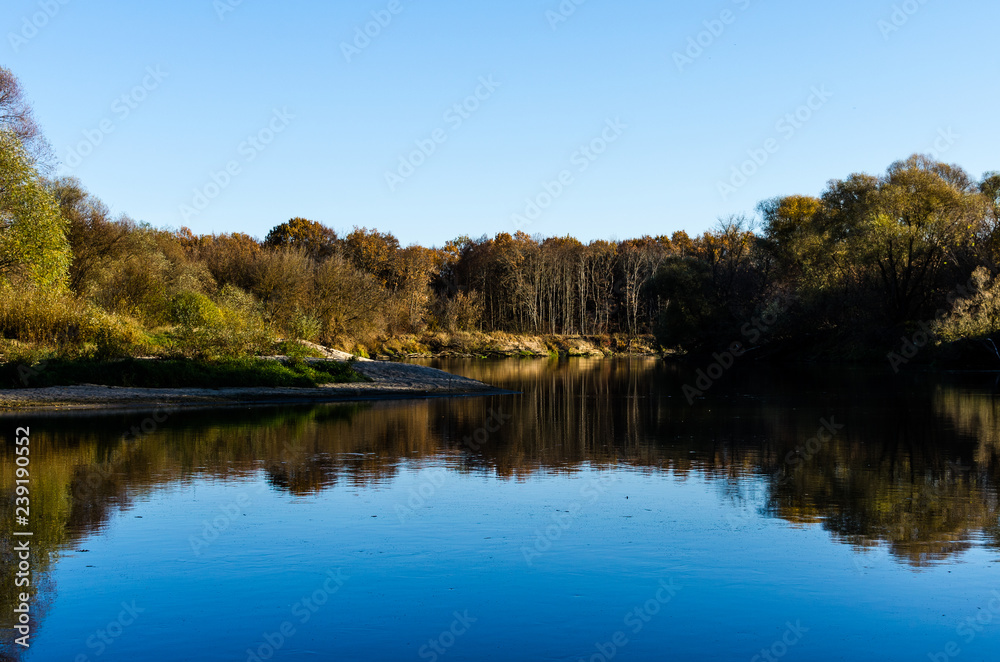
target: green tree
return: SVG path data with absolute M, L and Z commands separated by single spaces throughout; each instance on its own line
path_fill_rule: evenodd
M 71 258 L 70 248 L 66 237 L 67 225 L 53 196 L 43 184 L 25 148 L 17 136 L 7 130 L 0 130 L 0 277 L 7 279 L 25 279 L 40 286 L 52 288 L 65 286 Z
M 925 316 L 932 312 L 935 296 L 964 275 L 959 270 L 981 230 L 985 217 L 984 196 L 961 169 L 915 154 L 908 159 L 894 163 L 883 177 L 854 176 L 845 182 L 833 182 L 823 197 L 826 236 L 832 254 L 839 258 L 842 272 L 860 274 L 861 280 L 875 294 L 876 302 L 889 323 L 899 323 Z M 964 265 L 965 277 L 971 272 L 971 265 Z

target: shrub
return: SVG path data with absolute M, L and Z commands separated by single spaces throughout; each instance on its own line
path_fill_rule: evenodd
M 222 314 L 219 308 L 208 296 L 195 292 L 183 292 L 174 297 L 171 303 L 171 321 L 184 327 L 190 329 L 221 324 Z
M 178 325 L 176 335 L 179 351 L 187 356 L 211 359 L 225 357 L 230 358 L 254 356 L 268 350 L 274 341 L 270 326 L 264 321 L 259 312 L 259 307 L 251 296 L 235 287 L 224 288 L 218 304 L 205 295 L 194 292 L 185 292 L 175 296 L 171 306 L 171 320 Z
M 50 348 L 58 354 L 94 354 L 101 357 L 125 356 L 143 350 L 149 343 L 143 330 L 136 320 L 104 311 L 66 293 L 43 290 L 29 286 L 16 287 L 8 283 L 0 283 L 0 334 L 7 338 L 31 345 Z
M 315 317 L 306 313 L 300 312 L 293 317 L 288 327 L 290 334 L 294 339 L 310 341 L 311 342 L 319 338 L 322 331 L 322 323 Z
M 972 275 L 971 283 L 976 287 L 975 291 L 967 296 L 957 299 L 949 315 L 936 323 L 933 328 L 942 339 L 949 342 L 967 338 L 982 338 L 1000 331 L 1000 278 L 991 280 L 989 270 L 980 266 Z

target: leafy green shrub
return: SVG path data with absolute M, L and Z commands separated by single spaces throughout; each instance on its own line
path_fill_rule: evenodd
M 222 314 L 218 306 L 206 295 L 195 292 L 182 292 L 174 297 L 171 303 L 170 313 L 171 321 L 184 327 L 190 329 L 221 324 Z
M 267 351 L 273 343 L 273 334 L 269 325 L 265 322 L 253 297 L 235 287 L 227 286 L 220 295 L 220 305 L 205 295 L 194 292 L 184 292 L 174 297 L 171 306 L 171 319 L 177 326 L 177 349 L 185 356 L 209 359 L 245 357 L 256 355 Z
M 308 358 L 325 358 L 325 355 L 317 349 L 296 340 L 290 340 L 277 343 L 275 347 L 276 354 L 282 356 L 286 356 L 294 360 L 302 360 Z
M 296 339 L 312 342 L 316 340 L 321 335 L 323 328 L 322 323 L 315 317 L 306 313 L 298 312 L 292 319 L 289 325 L 290 334 Z

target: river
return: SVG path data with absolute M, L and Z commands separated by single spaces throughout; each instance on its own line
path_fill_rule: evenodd
M 998 494 L 1000 425 L 995 373 L 893 375 L 889 370 L 735 368 L 716 382 L 697 385 L 697 374 L 654 360 L 434 360 L 426 363 L 518 392 L 512 395 L 325 405 L 85 414 L 9 414 L 0 419 L 6 440 L 0 482 L 4 497 L 2 617 L 7 658 L 36 661 L 281 660 L 748 660 L 995 660 L 1000 649 L 1000 532 Z M 31 427 L 31 528 L 30 649 L 11 644 L 21 589 L 15 587 L 13 433 L 19 425 Z

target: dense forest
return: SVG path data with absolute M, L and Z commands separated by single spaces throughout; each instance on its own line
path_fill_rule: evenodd
M 402 246 L 392 234 L 362 227 L 341 235 L 319 221 L 297 218 L 276 225 L 263 240 L 243 234 L 197 235 L 188 229 L 161 229 L 112 212 L 77 179 L 51 176 L 56 165 L 14 75 L 0 67 L 0 351 L 8 361 L 65 356 L 183 355 L 205 357 L 269 353 L 277 339 L 303 339 L 361 353 L 392 337 L 434 334 L 488 333 L 638 337 L 653 335 L 664 350 L 711 351 L 738 342 L 746 349 L 765 349 L 773 356 L 804 348 L 809 356 L 883 357 L 894 352 L 908 360 L 923 346 L 950 344 L 972 360 L 1000 361 L 990 336 L 998 331 L 1000 174 L 990 172 L 978 179 L 959 168 L 918 154 L 893 164 L 882 175 L 856 174 L 831 181 L 819 197 L 789 196 L 762 202 L 752 214 L 724 219 L 713 230 L 692 238 L 683 231 L 622 241 L 593 241 L 503 233 L 490 237 L 459 237 L 442 247 Z

